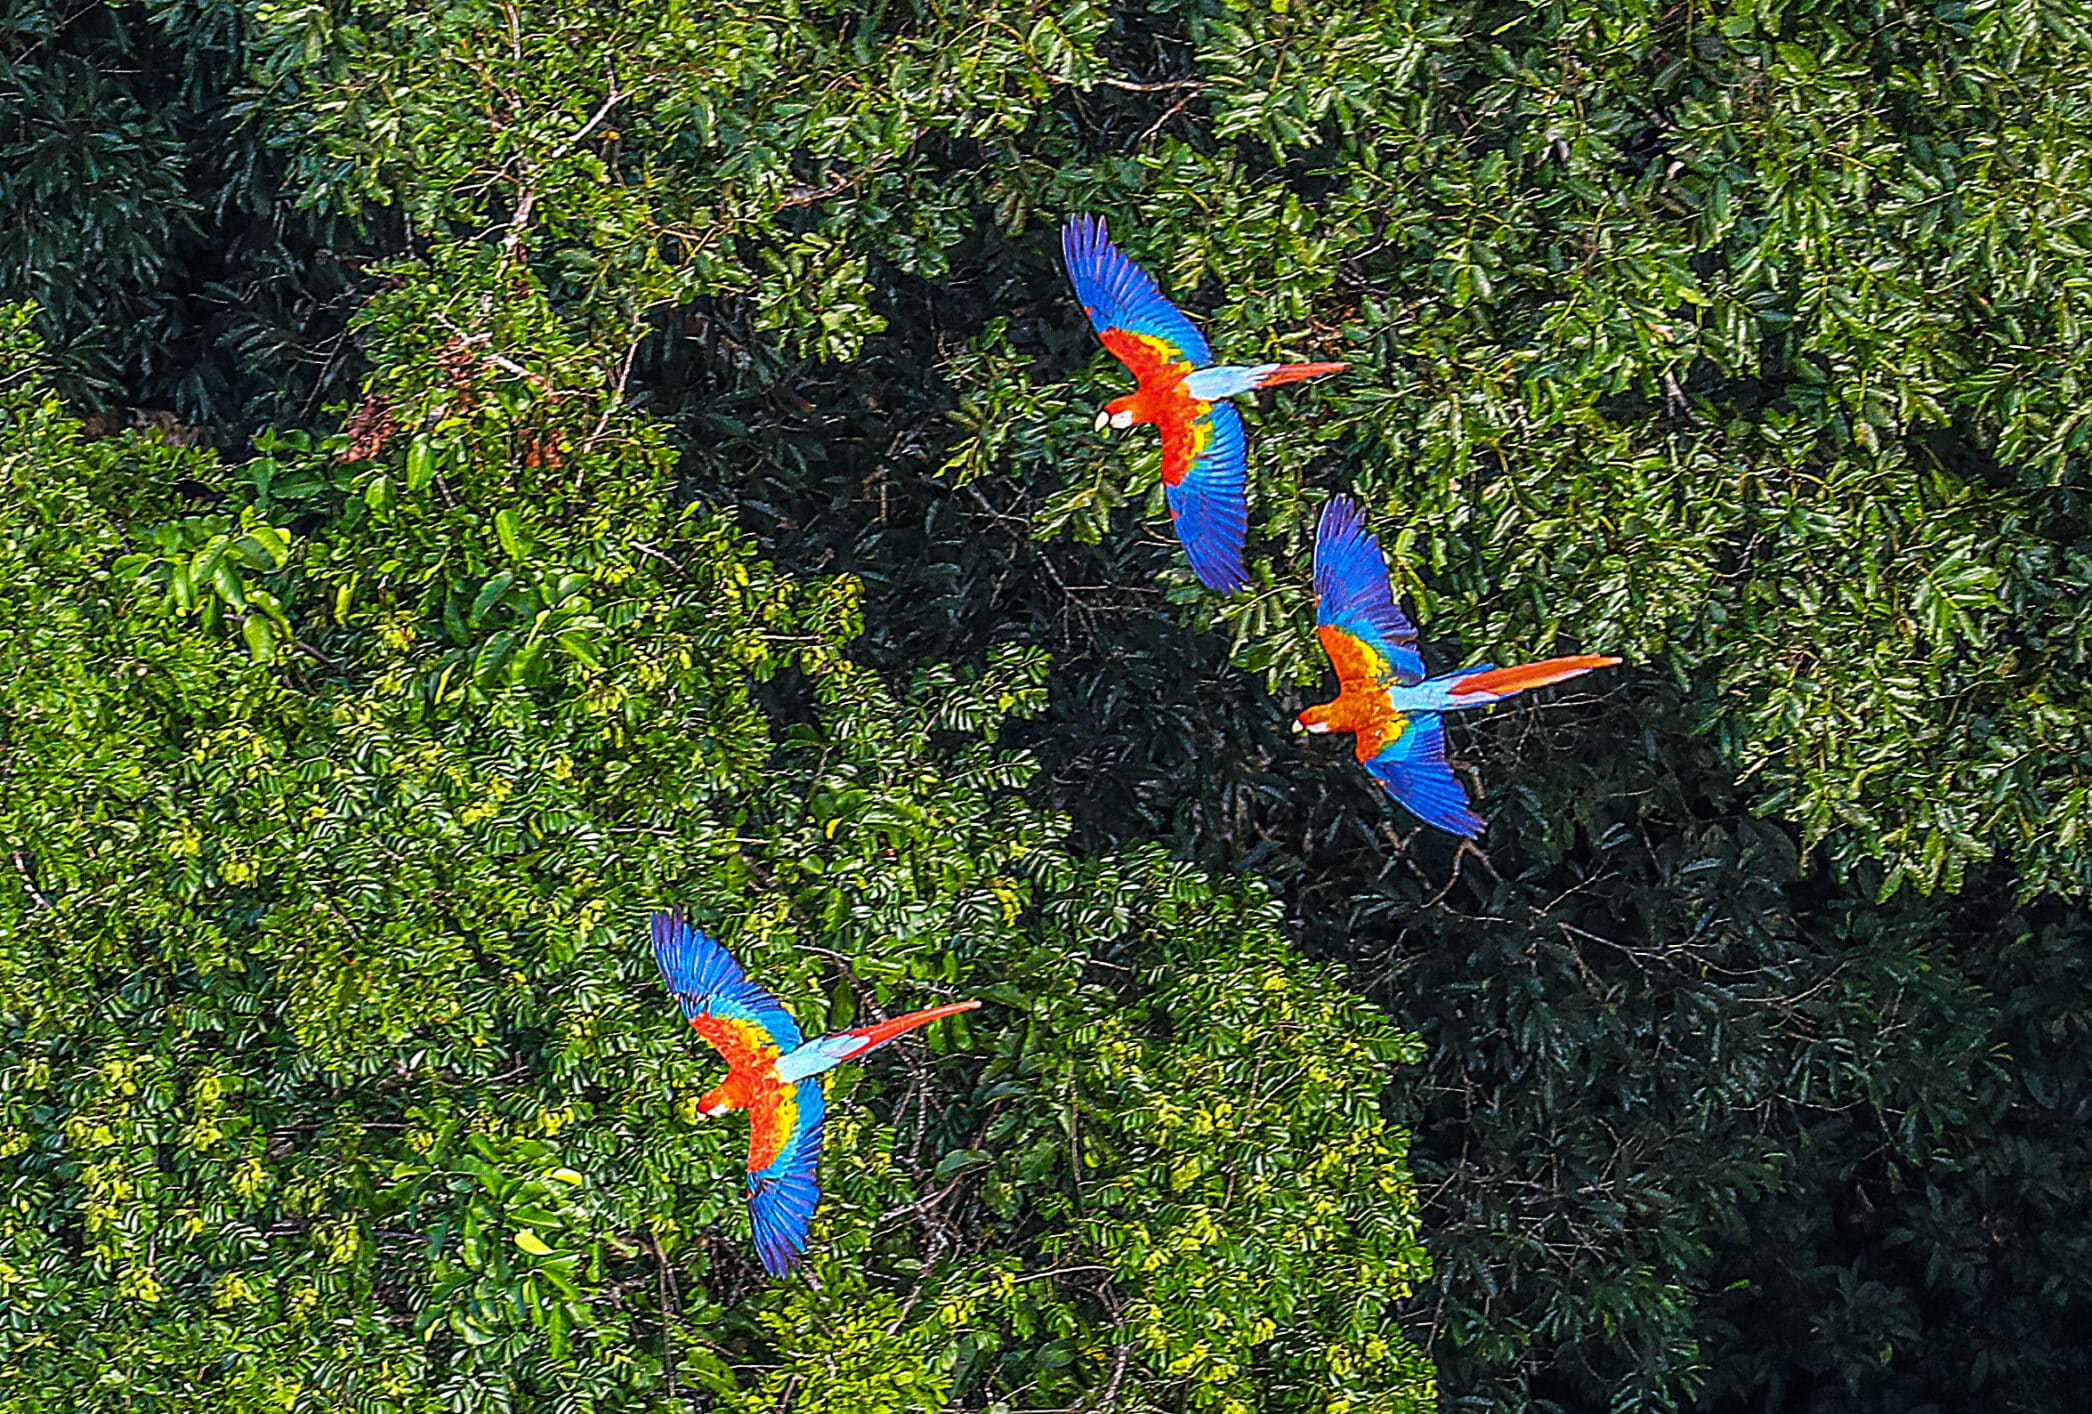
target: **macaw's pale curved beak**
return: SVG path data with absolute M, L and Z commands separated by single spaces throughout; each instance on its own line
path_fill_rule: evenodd
M 1094 429 L 1101 431 L 1107 429 L 1111 422 L 1111 416 L 1108 411 L 1100 409 L 1097 414 L 1094 423 Z
M 1305 723 L 1296 717 L 1291 723 L 1291 729 L 1294 734 L 1307 734 L 1308 729 Z

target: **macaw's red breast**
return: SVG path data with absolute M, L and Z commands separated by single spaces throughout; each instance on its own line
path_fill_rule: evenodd
M 750 1146 L 746 1169 L 751 1173 L 756 1173 L 768 1168 L 776 1159 L 798 1124 L 799 1110 L 795 1086 L 773 1082 L 758 1089 L 747 1105 L 750 1118 Z
M 1211 424 L 1204 416 L 1209 404 L 1192 398 L 1182 392 L 1180 383 L 1171 392 L 1171 402 L 1163 415 L 1154 419 L 1162 436 L 1161 478 L 1167 487 L 1179 485 L 1210 444 L 1213 435 Z M 1172 507 L 1173 517 L 1179 512 Z
M 1406 719 L 1394 710 L 1385 680 L 1389 665 L 1377 650 L 1335 624 L 1322 624 L 1316 631 L 1339 678 L 1339 694 L 1336 701 L 1306 710 L 1302 718 L 1326 725 L 1329 730 L 1354 733 L 1356 754 L 1361 762 L 1369 761 L 1406 726 Z
M 1337 730 L 1347 730 L 1355 733 L 1355 756 L 1362 764 L 1376 758 L 1388 742 L 1400 736 L 1407 727 L 1408 719 L 1394 709 L 1385 691 L 1376 690 L 1371 692 L 1344 693 L 1333 706 L 1332 727 Z
M 1195 369 L 1170 342 L 1155 337 L 1115 328 L 1100 336 L 1107 348 L 1133 371 L 1140 385 L 1137 391 L 1106 404 L 1107 412 L 1129 412 L 1136 424 L 1156 424 L 1163 441 L 1162 478 L 1167 486 L 1177 487 L 1212 440 L 1212 430 L 1203 417 L 1210 405 L 1189 395 L 1183 381 Z

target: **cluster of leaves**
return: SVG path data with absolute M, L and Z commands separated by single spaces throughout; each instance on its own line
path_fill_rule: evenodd
M 1400 1046 L 1343 1002 L 1339 1028 L 1285 1036 L 1357 1090 L 1279 1092 L 1228 1027 L 1287 966 L 1265 914 L 1231 887 L 1162 922 L 1198 884 L 1141 842 L 1279 882 L 1297 934 L 1427 1042 L 1422 1084 L 1404 1089 L 1439 1273 L 1412 1304 L 1451 1396 L 1479 1408 L 1905 1408 L 1937 1398 L 2056 1408 L 2085 1376 L 2084 911 L 2036 893 L 2085 890 L 2081 360 L 2090 43 L 2072 3 L 1455 3 L 680 6 L 585 11 L 381 1 L 240 11 L 237 163 L 188 169 L 198 211 L 228 182 L 342 250 L 412 240 L 362 320 L 366 398 L 228 468 L 132 442 L 41 451 L 94 490 L 78 570 L 122 558 L 123 590 L 196 616 L 136 660 L 182 684 L 179 763 L 103 744 L 104 719 L 147 740 L 167 725 L 83 684 L 64 692 L 71 750 L 170 810 L 251 749 L 235 798 L 322 805 L 282 763 L 347 757 L 370 825 L 333 824 L 160 936 L 280 948 L 282 1012 L 264 1161 L 305 1176 L 320 1135 L 355 1161 L 375 1139 L 421 1206 L 368 1219 L 352 1270 L 301 1277 L 341 1330 L 394 1302 L 371 1366 L 400 1388 L 550 1388 L 591 1352 L 615 1389 L 701 1386 L 754 1407 L 1412 1400 L 1418 1383 L 1384 1313 L 1419 1265 L 1353 1174 L 1332 1189 L 1266 1153 L 1385 1165 L 1365 1105 Z M 732 1217 L 731 1150 L 666 1136 L 673 1102 L 599 1079 L 652 1047 L 644 967 L 607 941 L 549 952 L 678 888 L 748 922 L 757 961 L 817 1026 L 877 989 L 1004 977 L 1029 998 L 1024 1044 L 974 1019 L 996 1077 L 874 1068 L 834 1142 L 848 1155 L 820 1287 L 749 1299 L 745 1259 L 701 1236 Z M 1604 706 L 1477 729 L 1488 863 L 1408 829 L 1339 753 L 1298 755 L 1266 691 L 1314 676 L 1303 562 L 1319 486 L 1366 497 L 1439 664 L 1534 657 L 1560 635 L 1652 665 L 1601 684 Z M 1152 442 L 1097 440 L 1089 410 L 1121 382 L 1068 302 L 1052 231 L 1091 209 L 1210 326 L 1223 357 L 1349 357 L 1356 367 L 1252 418 L 1253 592 L 1221 604 L 1194 591 L 1161 517 Z M 146 337 L 136 346 L 242 389 L 229 432 L 306 403 L 307 373 Z M 601 1329 L 630 1320 L 625 1347 L 491 1299 L 544 1257 L 485 1233 L 529 1230 Z M 1254 1193 L 1307 1233 L 1357 1232 L 1375 1259 L 1331 1262 L 1207 1216 Z M 153 215 L 58 182 L 100 250 L 153 248 Z M 140 262 L 110 271 L 110 300 L 195 288 L 196 275 Z M 199 1003 L 136 980 L 122 1026 L 169 1027 Z M 384 922 L 267 932 L 286 898 Z M 184 881 L 243 816 L 191 821 Z M 325 311 L 301 306 L 303 348 L 338 369 Z M 444 1070 L 388 1077 L 381 1056 L 426 1043 Z M 166 493 L 197 476 L 226 496 L 201 518 Z M 444 1276 L 400 1264 L 444 1220 Z M 430 951 L 447 993 L 376 961 Z M 763 560 L 724 522 L 670 511 L 694 499 L 762 535 Z M 82 894 L 27 875 L 21 908 Z M 73 1002 L 118 973 L 70 971 Z M 575 1299 L 532 1275 L 539 1310 Z M 1077 1206 L 1109 1193 L 1108 1232 Z
M 1791 832 L 1752 818 L 1725 765 L 1676 695 L 1651 686 L 1555 731 L 1491 729 L 1482 735 L 1513 833 L 1483 867 L 1405 858 L 1358 827 L 1347 781 L 1277 829 L 1310 855 L 1291 871 L 1310 948 L 1347 957 L 1361 983 L 1425 1036 L 1430 1070 L 1397 1112 L 1421 1136 L 1415 1157 L 1437 1277 L 1422 1299 L 1443 1384 L 1464 1407 L 1764 1409 L 2070 1408 L 2092 1365 L 2078 1332 L 2092 1303 L 2092 1222 L 2084 1002 L 2092 982 L 2092 917 L 2055 899 L 2015 908 L 2011 875 L 1991 870 L 1960 896 L 1872 901 L 1872 877 L 1845 889 L 1802 865 Z M 1593 792 L 1620 818 L 1590 833 L 1561 824 Z
M 1472 651 L 1519 657 L 1563 634 L 1665 666 L 1756 789 L 1758 809 L 1791 817 L 1840 866 L 1883 860 L 1883 888 L 1948 886 L 2003 846 L 2030 888 L 2081 889 L 2083 688 L 2065 644 L 2080 637 L 2075 265 L 2092 243 L 2071 194 L 2087 134 L 2092 45 L 2065 5 L 1984 6 L 1958 18 L 1915 7 L 1579 7 L 1533 12 L 1362 1 L 1329 9 L 1110 15 L 1086 3 L 1017 18 L 961 6 L 692 20 L 673 10 L 527 25 L 492 6 L 274 12 L 252 40 L 266 94 L 297 127 L 284 159 L 300 208 L 354 215 L 392 206 L 417 230 L 473 229 L 532 253 L 558 300 L 592 311 L 591 338 L 631 338 L 651 309 L 716 304 L 688 358 L 730 383 L 753 360 L 856 359 L 889 323 L 879 287 L 947 279 L 990 211 L 998 259 L 1045 266 L 1058 214 L 1085 206 L 1119 215 L 1133 249 L 1211 316 L 1231 357 L 1345 354 L 1361 366 L 1347 382 L 1296 394 L 1258 440 L 1254 492 L 1271 545 L 1257 592 L 1208 611 L 1276 683 L 1316 672 L 1299 568 L 1309 480 L 1340 481 L 1399 526 L 1395 570 L 1425 616 L 1459 625 Z M 1065 385 L 1067 342 L 1026 326 L 1036 270 L 1007 272 L 988 293 L 1017 312 L 938 330 L 966 432 L 944 455 L 953 482 L 1016 477 L 1039 492 L 1033 527 L 1096 542 L 1155 501 L 1152 454 L 1099 444 Z M 782 451 L 773 432 L 691 408 L 694 436 L 734 443 L 734 465 Z M 1138 22 L 1155 27 L 1162 75 L 1112 78 Z
M 297 205 L 282 185 L 280 164 L 241 104 L 252 7 L 224 0 L 159 0 L 133 5 L 69 5 L 7 0 L 0 15 L 0 205 L 13 216 L 0 231 L 0 302 L 35 300 L 49 375 L 67 398 L 95 407 L 103 424 L 128 425 L 138 408 L 165 427 L 226 429 L 315 413 L 320 397 L 340 397 L 353 386 L 354 360 L 345 348 L 345 326 L 359 295 L 361 254 L 398 244 L 401 232 L 386 212 L 369 218 Z
M 1066 824 L 1019 793 L 1036 768 L 997 736 L 1043 704 L 1044 655 L 1013 646 L 975 670 L 925 670 L 901 693 L 842 655 L 859 624 L 853 581 L 781 577 L 731 525 L 674 505 L 662 429 L 616 410 L 564 321 L 513 271 L 497 323 L 476 336 L 413 339 L 424 304 L 476 299 L 449 278 L 404 279 L 369 315 L 395 436 L 374 458 L 349 458 L 351 436 L 280 436 L 239 466 L 135 434 L 90 443 L 34 378 L 24 310 L 11 313 L 0 412 L 0 572 L 15 589 L 0 667 L 12 682 L 1 779 L 0 1148 L 8 1160 L 0 1243 L 0 1393 L 12 1408 L 639 1408 L 678 1390 L 732 1409 L 922 1409 L 957 1399 L 1060 1406 L 1101 1391 L 1195 1407 L 1423 1408 L 1431 1383 L 1393 1308 L 1424 1270 L 1401 1135 L 1377 1113 L 1383 1074 L 1409 1044 L 1326 972 L 1293 958 L 1256 887 L 1221 889 L 1148 849 L 1080 863 L 1058 842 Z M 745 1136 L 694 1111 L 716 1070 L 665 1003 L 644 945 L 643 910 L 677 900 L 713 922 L 813 1031 L 964 987 L 992 1005 L 941 1034 L 928 1061 L 909 1054 L 837 1081 L 812 1280 L 772 1284 L 751 1263 L 739 1176 Z M 188 476 L 223 492 L 222 514 L 185 513 L 167 487 Z M 1344 1274 L 1322 1289 L 1265 1278 L 1306 1267 Z
M 1137 193 L 1104 161 L 1066 173 L 1066 197 L 1128 214 L 1131 245 L 1183 293 L 1216 289 L 1211 317 L 1231 358 L 1343 353 L 1359 371 L 1287 403 L 1258 433 L 1253 489 L 1275 557 L 1259 571 L 1261 589 L 1216 610 L 1249 666 L 1297 683 L 1319 671 L 1300 584 L 1305 477 L 1359 491 L 1395 526 L 1394 569 L 1427 621 L 1456 623 L 1472 651 L 1504 662 L 1567 637 L 1665 667 L 1755 788 L 1757 809 L 1790 818 L 1840 866 L 1883 860 L 1882 888 L 1957 886 L 1969 864 L 2009 853 L 2028 889 L 2085 890 L 2087 684 L 2072 646 L 2085 638 L 2081 274 L 2092 240 L 2080 193 L 2092 120 L 2092 34 L 2075 6 L 1734 5 L 1511 6 L 1360 3 L 1188 16 L 1189 74 L 1205 121 L 1144 150 Z M 1059 484 L 1036 517 L 1042 529 L 1098 537 L 1116 506 L 1150 502 L 1152 458 L 1099 454 L 1030 340 L 993 323 L 957 363 L 968 431 L 948 462 L 959 479 L 1010 471 Z

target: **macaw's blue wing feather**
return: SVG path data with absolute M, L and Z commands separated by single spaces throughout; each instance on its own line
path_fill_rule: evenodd
M 783 1053 L 802 1045 L 803 1037 L 794 1019 L 771 993 L 747 979 L 740 965 L 714 940 L 673 912 L 655 911 L 650 918 L 656 963 L 687 1018 L 709 1016 L 753 1023 L 769 1034 L 770 1041 Z
M 1063 258 L 1077 294 L 1096 332 L 1101 336 L 1117 328 L 1163 343 L 1165 354 L 1198 367 L 1212 362 L 1211 349 L 1194 323 L 1161 294 L 1154 280 L 1110 241 L 1102 219 L 1077 215 L 1063 228 Z
M 787 1274 L 802 1259 L 820 1193 L 817 1172 L 823 1137 L 825 1102 L 822 1079 L 816 1077 L 798 1082 L 793 1093 L 796 1116 L 792 1131 L 767 1167 L 748 1174 L 749 1202 L 755 1244 L 766 1271 L 777 1277 Z
M 1402 730 L 1388 740 L 1377 755 L 1364 765 L 1398 803 L 1428 824 L 1468 839 L 1480 836 L 1485 822 L 1471 809 L 1466 794 L 1446 763 L 1443 718 L 1435 713 L 1411 716 Z
M 1208 405 L 1189 422 L 1189 437 L 1179 441 L 1165 429 L 1163 474 L 1166 498 L 1177 533 L 1197 578 L 1209 589 L 1228 593 L 1248 586 L 1243 560 L 1246 531 L 1246 441 L 1242 420 L 1233 405 L 1223 402 Z
M 1376 538 L 1365 528 L 1364 514 L 1356 501 L 1337 495 L 1326 504 L 1317 529 L 1314 565 L 1318 625 L 1339 629 L 1378 655 L 1384 665 L 1376 671 L 1387 680 L 1406 687 L 1424 680 L 1424 665 L 1416 647 L 1417 630 L 1394 601 L 1388 571 Z

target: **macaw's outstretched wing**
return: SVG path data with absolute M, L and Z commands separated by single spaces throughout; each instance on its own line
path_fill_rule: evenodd
M 1318 525 L 1314 562 L 1318 633 L 1342 684 L 1380 687 L 1392 683 L 1408 687 L 1424 680 L 1424 665 L 1416 647 L 1417 630 L 1394 602 L 1387 568 L 1376 538 L 1366 528 L 1362 509 L 1350 497 L 1334 496 L 1325 506 Z
M 718 943 L 674 913 L 658 911 L 651 915 L 652 940 L 658 968 L 695 1029 L 735 1069 L 766 1063 L 797 1048 L 804 1041 L 796 1022 L 771 993 L 747 979 L 741 967 Z
M 1191 414 L 1178 422 L 1161 424 L 1163 445 L 1162 478 L 1174 526 L 1197 578 L 1209 589 L 1228 593 L 1248 586 L 1243 560 L 1246 531 L 1246 438 L 1241 418 L 1232 404 L 1225 402 L 1206 404 L 1186 401 Z
M 1161 294 L 1154 280 L 1110 241 L 1102 219 L 1077 215 L 1063 228 L 1063 257 L 1078 298 L 1102 342 L 1145 384 L 1165 370 L 1187 371 L 1212 362 L 1211 349 L 1195 324 Z
M 764 1267 L 772 1276 L 784 1276 L 801 1260 L 807 1245 L 810 1223 L 819 1200 L 818 1169 L 825 1113 L 823 1081 L 817 1077 L 777 1086 L 750 1106 L 750 1151 L 748 1161 L 748 1200 L 755 1244 Z
M 1397 802 L 1427 823 L 1469 840 L 1482 834 L 1484 822 L 1472 809 L 1463 788 L 1454 777 L 1446 761 L 1443 718 L 1434 712 L 1399 720 L 1395 732 L 1384 741 L 1377 754 L 1363 764 Z

